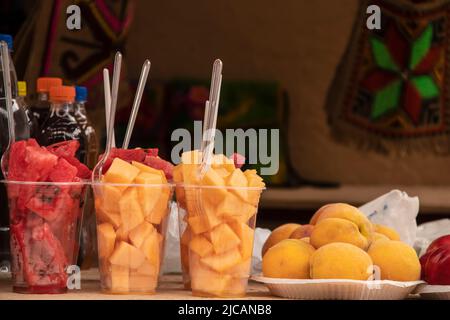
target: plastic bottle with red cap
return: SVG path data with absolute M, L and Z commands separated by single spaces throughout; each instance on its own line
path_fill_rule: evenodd
M 62 79 L 54 77 L 42 77 L 37 79 L 36 88 L 37 94 L 35 99 L 30 107 L 32 113 L 37 122 L 40 129 L 42 129 L 42 127 L 49 115 L 50 109 L 49 93 L 51 87 L 63 86 Z
M 47 146 L 56 143 L 71 140 L 78 140 L 80 144 L 80 147 L 77 152 L 77 158 L 82 162 L 84 162 L 86 155 L 85 143 L 86 139 L 81 127 L 73 115 L 74 113 L 75 88 L 70 86 L 54 86 L 49 89 L 50 112 L 42 127 L 39 139 L 40 145 Z

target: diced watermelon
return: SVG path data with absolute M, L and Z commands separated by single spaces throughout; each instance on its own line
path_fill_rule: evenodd
M 143 149 L 138 148 L 136 149 L 130 149 L 112 148 L 109 155 L 108 159 L 105 162 L 102 168 L 103 172 L 106 173 L 115 158 L 120 158 L 120 159 L 131 163 L 132 161 L 143 162 L 146 156 L 146 151 Z M 99 158 L 100 159 L 104 158 L 103 157 L 103 153 Z
M 50 185 L 46 186 L 41 186 L 37 187 L 34 196 L 30 199 L 26 205 L 26 208 L 48 221 L 52 221 L 56 219 L 59 215 L 63 215 L 71 212 L 74 201 L 68 193 L 69 189 L 63 189 L 57 186 Z
M 152 156 L 157 157 L 159 152 L 159 149 L 157 148 L 148 148 L 150 149 L 145 149 L 146 155 L 148 156 Z
M 236 168 L 240 168 L 245 164 L 246 158 L 242 155 L 238 153 L 235 153 L 229 158 L 232 159 L 234 163 Z
M 46 147 L 48 151 L 58 156 L 58 157 L 69 158 L 74 158 L 76 157 L 76 153 L 80 145 L 79 141 L 75 140 L 69 140 L 67 141 L 59 142 Z
M 77 175 L 78 171 L 76 167 L 72 165 L 63 158 L 60 158 L 57 163 L 52 172 L 51 172 L 49 177 L 50 181 L 55 182 L 72 182 Z
M 38 173 L 38 178 L 30 180 L 28 181 L 43 181 L 47 180 L 49 175 L 58 161 L 58 157 L 42 147 L 27 146 L 25 159 L 27 166 L 21 169 L 25 171 L 30 175 L 34 173 Z
M 173 170 L 174 166 L 169 162 L 158 157 L 150 156 L 146 156 L 144 161 L 144 165 L 145 164 L 155 169 L 162 170 L 165 174 L 167 180 L 172 180 L 173 174 Z

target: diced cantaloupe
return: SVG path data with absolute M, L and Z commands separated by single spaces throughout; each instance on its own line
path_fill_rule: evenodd
M 223 154 L 216 154 L 212 156 L 211 166 L 212 168 L 217 169 L 222 168 L 226 170 L 230 173 L 234 171 L 235 168 L 234 161 Z
M 217 187 L 213 190 L 216 190 L 217 196 L 222 198 L 226 195 L 227 191 L 225 187 L 226 183 L 224 179 L 217 173 L 215 169 L 211 168 L 204 174 L 204 175 L 202 179 L 202 185 L 214 187 Z
M 154 266 L 158 271 L 159 272 L 161 248 L 160 243 L 160 237 L 158 232 L 153 232 L 147 236 L 140 247 L 140 249 L 143 253 L 150 264 Z
M 142 293 L 154 293 L 155 289 L 157 285 L 157 278 L 158 277 L 154 276 L 143 275 L 137 272 L 133 271 L 130 272 L 129 285 L 129 291 L 131 292 Z
M 230 250 L 235 248 L 239 245 L 241 241 L 234 231 L 230 227 L 227 223 L 222 223 L 216 227 L 210 232 L 209 236 L 210 236 L 214 251 L 217 254 L 223 253 Z
M 232 277 L 226 274 L 222 274 L 214 271 L 205 265 L 200 262 L 200 257 L 194 253 L 190 253 L 190 265 L 191 287 L 194 294 L 202 295 L 207 294 L 219 296 L 223 295 L 232 278 Z
M 212 229 L 216 226 L 222 222 L 214 215 L 202 214 L 204 215 L 197 215 L 189 217 L 188 218 L 188 223 L 191 229 L 194 234 L 198 234 L 206 232 Z
M 202 160 L 202 154 L 200 151 L 196 150 L 191 150 L 193 151 L 188 151 L 183 153 L 181 157 L 181 163 L 189 165 L 196 164 L 200 164 Z
M 218 216 L 223 218 L 227 220 L 237 220 L 245 224 L 250 218 L 252 216 L 256 213 L 256 208 L 248 203 L 243 201 L 232 193 L 230 192 L 218 206 L 216 211 Z
M 126 190 L 123 194 L 119 202 L 120 214 L 122 223 L 121 225 L 127 233 L 140 224 L 144 221 L 144 216 L 140 205 L 139 204 L 138 194 L 137 187 L 131 187 Z
M 212 255 L 201 258 L 201 262 L 217 272 L 222 273 L 226 271 L 235 266 L 242 261 L 242 258 L 239 250 L 236 246 L 236 248 L 230 250 L 226 252 L 220 254 Z M 191 272 L 192 274 L 192 269 Z
M 141 173 L 146 173 L 155 175 L 159 175 L 162 177 L 163 181 L 163 183 L 167 183 L 167 181 L 164 172 L 161 170 L 155 169 L 151 167 L 141 163 L 140 162 L 132 161 L 132 165 L 139 169 Z
M 238 221 L 233 221 L 229 223 L 229 225 L 234 232 L 239 238 L 241 240 L 240 245 L 240 251 L 243 259 L 247 259 L 251 257 L 252 255 L 253 248 L 254 230 L 247 225 L 246 223 L 242 223 Z
M 227 185 L 232 187 L 228 189 L 237 196 L 244 201 L 248 201 L 248 189 L 247 191 L 248 184 L 246 176 L 243 173 L 240 169 L 235 169 L 230 175 L 227 179 Z
M 120 226 L 121 222 L 120 214 L 119 210 L 116 212 L 108 212 L 106 211 L 102 208 L 100 199 L 95 200 L 96 215 L 97 223 L 107 222 L 108 223 L 112 224 L 115 229 L 116 229 Z
M 189 226 L 187 226 L 183 232 L 180 239 L 180 243 L 184 245 L 188 246 L 191 239 L 192 238 L 191 233 Z
M 145 258 L 144 254 L 137 248 L 123 241 L 121 241 L 116 247 L 113 253 L 109 259 L 109 261 L 112 265 L 123 266 L 128 268 L 135 269 L 139 268 L 142 264 L 144 262 Z
M 115 213 L 119 213 L 119 208 L 118 204 L 121 196 L 121 190 L 118 188 L 114 186 L 108 185 L 103 185 L 103 187 L 101 190 L 101 208 L 106 212 Z
M 248 191 L 248 203 L 252 204 L 254 206 L 258 206 L 259 204 L 260 197 L 262 190 L 265 186 L 265 183 L 264 183 L 262 178 L 257 174 L 256 170 L 247 170 L 243 173 L 246 177 L 248 182 L 248 186 L 251 188 L 256 188 L 256 189 Z M 260 190 L 257 189 L 259 188 Z
M 224 168 L 215 168 L 216 173 L 226 181 L 227 177 L 231 174 L 231 172 Z
M 127 230 L 122 224 L 116 231 L 116 241 L 121 242 L 121 241 L 128 242 L 130 241 L 129 236 L 129 230 Z
M 119 158 L 115 158 L 112 163 L 110 167 L 104 176 L 104 182 L 110 183 L 123 184 L 129 184 L 133 182 L 136 177 L 139 173 L 139 169 L 127 162 Z M 125 186 L 116 186 L 118 189 L 123 190 L 127 187 Z
M 163 218 L 167 215 L 169 208 L 168 210 L 169 200 L 171 195 L 171 191 L 169 187 L 161 187 L 160 190 L 160 195 L 155 204 L 146 217 L 146 220 L 151 223 L 154 224 L 158 225 L 162 223 Z
M 100 259 L 105 259 L 109 258 L 114 250 L 116 235 L 115 231 L 113 227 L 110 223 L 105 222 L 97 226 L 98 251 Z
M 160 186 L 163 182 L 162 176 L 158 174 L 152 174 L 144 172 L 138 175 L 135 180 L 136 183 L 146 185 L 144 186 L 140 186 L 136 188 L 138 192 L 139 200 L 144 216 L 148 216 L 152 211 L 155 205 L 161 196 L 162 192 L 162 187 Z M 150 186 L 154 184 L 156 186 Z
M 137 273 L 144 275 L 153 277 L 157 277 L 158 275 L 158 266 L 156 266 L 146 259 L 141 266 L 137 269 L 136 270 Z
M 227 273 L 228 274 L 235 278 L 248 278 L 250 274 L 251 268 L 251 258 L 247 258 L 249 259 L 244 260 L 228 270 Z
M 182 184 L 183 182 L 182 168 L 183 164 L 178 164 L 180 165 L 175 166 L 173 170 L 173 181 L 177 184 L 175 188 L 176 197 L 178 205 L 182 208 L 186 209 L 186 199 L 185 194 L 184 187 L 179 184 Z
M 111 291 L 116 292 L 127 292 L 129 289 L 129 271 L 128 267 L 119 265 L 111 265 L 111 275 L 110 273 L 111 281 Z
M 147 238 L 152 232 L 156 232 L 156 231 L 152 224 L 149 223 L 145 221 L 130 231 L 128 236 L 131 242 L 135 247 L 139 248 L 142 244 L 146 237 Z
M 188 245 L 180 244 L 180 253 L 181 265 L 183 273 L 189 274 L 189 249 Z
M 197 235 L 192 238 L 189 245 L 190 250 L 191 250 L 201 257 L 204 257 L 213 253 L 213 247 L 211 243 L 205 237 L 201 235 Z
M 244 278 L 233 278 L 229 283 L 226 290 L 228 296 L 233 297 L 244 297 L 246 294 L 248 282 L 248 278 L 246 277 Z

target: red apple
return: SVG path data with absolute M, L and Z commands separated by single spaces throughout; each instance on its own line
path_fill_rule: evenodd
M 446 235 L 436 239 L 431 243 L 427 249 L 427 252 L 431 252 L 436 249 L 445 246 L 450 247 L 450 235 Z
M 450 285 L 450 246 L 442 246 L 442 247 L 433 249 L 424 256 L 421 259 L 422 266 L 423 270 L 423 278 L 428 284 L 435 285 Z

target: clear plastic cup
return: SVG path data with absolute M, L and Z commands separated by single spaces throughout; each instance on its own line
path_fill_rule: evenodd
M 2 181 L 6 185 L 8 196 L 10 220 L 10 238 L 12 267 L 13 291 L 20 293 L 63 293 L 67 291 L 68 280 L 67 267 L 76 264 L 79 245 L 80 229 L 86 189 L 86 184 L 82 182 L 52 183 L 48 182 L 36 182 Z
M 117 294 L 154 294 L 158 283 L 158 278 L 163 257 L 164 245 L 168 216 L 173 189 L 172 184 L 116 184 L 99 182 L 93 184 L 95 201 L 97 228 L 97 235 L 101 288 L 103 292 Z
M 207 297 L 242 297 L 246 295 L 251 266 L 255 225 L 259 201 L 263 188 L 180 185 L 176 185 L 176 195 L 180 217 L 180 247 L 184 281 L 186 287 L 190 286 L 193 295 Z

